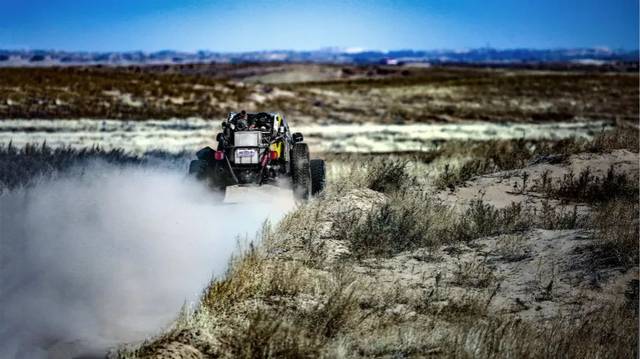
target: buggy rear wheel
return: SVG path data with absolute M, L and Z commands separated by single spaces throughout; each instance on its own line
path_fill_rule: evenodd
M 226 188 L 226 183 L 221 177 L 220 171 L 218 169 L 219 164 L 203 160 L 194 160 L 190 162 L 189 171 L 189 175 L 194 176 L 197 180 L 204 181 L 208 184 L 211 189 L 222 191 Z
M 295 143 L 291 151 L 291 167 L 293 188 L 295 196 L 299 199 L 306 200 L 310 197 L 312 189 L 312 185 L 310 165 L 308 144 L 304 143 Z
M 199 160 L 206 161 L 212 161 L 214 158 L 215 151 L 210 147 L 208 146 L 201 149 L 197 152 L 196 151 L 196 156 Z
M 201 160 L 193 160 L 190 162 L 189 169 L 189 174 L 195 177 L 200 180 L 202 180 L 206 178 L 208 165 L 207 161 Z
M 324 160 L 320 159 L 314 159 L 310 161 L 310 165 L 312 188 L 312 195 L 316 195 L 324 190 L 326 181 L 325 176 L 325 164 Z

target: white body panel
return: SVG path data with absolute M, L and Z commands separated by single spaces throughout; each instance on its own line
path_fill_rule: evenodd
M 234 145 L 237 147 L 258 147 L 261 143 L 261 131 L 239 131 L 234 133 Z
M 259 162 L 258 156 L 259 156 L 259 147 L 261 143 L 261 131 L 239 131 L 234 133 L 234 145 L 236 148 L 233 154 L 233 162 L 236 164 L 258 164 Z

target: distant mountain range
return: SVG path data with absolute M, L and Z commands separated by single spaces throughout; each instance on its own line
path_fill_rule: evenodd
M 222 63 L 267 62 L 301 62 L 355 64 L 366 64 L 441 63 L 482 63 L 499 64 L 567 62 L 596 65 L 617 62 L 638 62 L 639 54 L 638 50 L 613 50 L 605 48 L 550 49 L 501 49 L 483 48 L 464 50 L 408 50 L 386 51 L 331 48 L 311 51 L 298 51 L 282 50 L 229 53 L 202 51 L 192 53 L 167 50 L 155 52 L 79 52 L 36 50 L 0 50 L 0 67 L 15 66 L 60 66 L 83 65 L 124 65 L 206 63 L 213 62 Z

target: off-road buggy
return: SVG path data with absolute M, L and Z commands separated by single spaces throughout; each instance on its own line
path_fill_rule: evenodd
M 323 190 L 325 185 L 325 162 L 320 159 L 310 160 L 308 145 L 304 142 L 302 133 L 292 133 L 284 117 L 277 113 L 247 113 L 243 111 L 239 113 L 230 113 L 227 119 L 222 122 L 222 132 L 217 134 L 217 150 L 207 146 L 196 153 L 197 159 L 190 162 L 189 173 L 202 180 L 207 180 L 211 187 L 222 190 L 228 186 L 253 184 L 257 185 L 290 183 L 297 198 L 305 200 Z

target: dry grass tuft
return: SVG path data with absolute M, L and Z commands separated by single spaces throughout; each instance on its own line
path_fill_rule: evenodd
M 525 239 L 522 235 L 518 234 L 509 234 L 501 236 L 497 240 L 497 246 L 496 251 L 499 256 L 504 260 L 510 262 L 517 262 L 527 258 L 530 256 L 529 250 L 525 243 Z
M 467 287 L 480 288 L 486 288 L 492 285 L 496 280 L 492 270 L 486 264 L 479 260 L 473 260 L 475 261 L 460 262 L 456 271 L 453 283 Z
M 568 207 L 553 205 L 549 200 L 542 200 L 539 212 L 536 209 L 536 213 L 540 219 L 540 226 L 545 229 L 567 229 L 582 228 L 587 226 L 588 216 L 578 214 L 578 206 Z
M 458 232 L 451 230 L 459 225 L 458 220 L 455 216 L 447 217 L 446 213 L 452 213 L 453 209 L 443 204 L 426 192 L 413 190 L 397 193 L 381 206 L 375 207 L 363 215 L 359 213 L 346 213 L 334 221 L 335 238 L 350 243 L 350 249 L 356 258 L 360 258 L 376 256 L 388 257 L 403 251 L 424 247 L 433 246 L 457 240 Z
M 293 261 L 287 261 L 269 258 L 263 253 L 251 245 L 249 250 L 231 260 L 226 274 L 222 279 L 214 280 L 205 290 L 201 300 L 201 305 L 212 311 L 222 311 L 226 308 L 233 307 L 236 303 L 256 298 L 287 297 L 292 298 L 309 289 L 313 283 L 309 282 L 307 276 L 301 263 Z
M 315 336 L 292 325 L 281 317 L 276 310 L 262 310 L 252 314 L 241 324 L 236 324 L 227 332 L 220 336 L 219 340 L 220 344 L 219 352 L 227 357 L 236 358 L 316 358 L 320 356 L 323 343 Z
M 615 200 L 603 204 L 598 207 L 595 212 L 593 222 L 593 227 L 595 230 L 597 244 L 601 250 L 598 254 L 597 262 L 607 261 L 608 258 L 612 258 L 617 263 L 627 268 L 638 266 L 639 262 L 638 255 L 640 248 L 640 216 L 638 202 L 625 200 Z
M 554 319 L 543 325 L 532 325 L 518 319 L 502 318 L 494 318 L 478 321 L 461 329 L 452 339 L 446 343 L 443 352 L 447 357 L 466 358 L 547 358 L 552 357 L 575 358 L 629 358 L 638 356 L 638 318 L 623 307 L 612 306 L 598 310 L 584 318 L 576 320 L 561 318 Z
M 368 169 L 366 180 L 367 180 L 367 188 L 384 193 L 391 193 L 416 183 L 407 172 L 408 160 L 396 160 L 384 159 L 375 161 L 373 163 Z
M 632 126 L 620 126 L 611 131 L 604 131 L 597 135 L 594 139 L 584 146 L 584 151 L 600 153 L 620 149 L 626 149 L 636 153 L 640 152 L 640 131 Z

